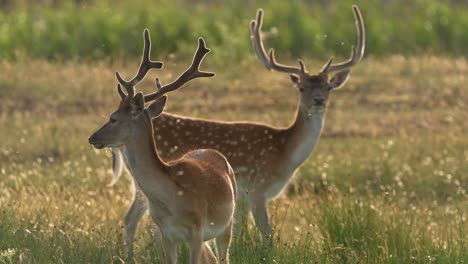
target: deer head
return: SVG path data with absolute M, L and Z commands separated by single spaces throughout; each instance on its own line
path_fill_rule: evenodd
M 363 19 L 358 7 L 354 5 L 353 9 L 356 21 L 357 35 L 358 35 L 357 48 L 352 47 L 351 59 L 341 63 L 333 64 L 333 56 L 328 61 L 317 74 L 310 74 L 307 70 L 302 60 L 298 59 L 299 67 L 296 67 L 280 64 L 276 61 L 273 49 L 270 49 L 268 55 L 267 54 L 264 47 L 261 34 L 261 29 L 263 21 L 263 9 L 258 9 L 256 20 L 252 20 L 250 23 L 251 37 L 255 54 L 262 64 L 269 70 L 274 70 L 280 72 L 290 73 L 290 77 L 295 87 L 299 90 L 301 97 L 301 108 L 308 112 L 314 111 L 316 109 L 322 109 L 326 107 L 330 92 L 343 86 L 349 77 L 352 67 L 361 61 L 364 53 L 365 32 Z M 329 73 L 337 71 L 333 77 L 329 78 Z
M 204 57 L 210 50 L 205 47 L 205 43 L 203 39 L 199 37 L 199 44 L 191 66 L 178 78 L 173 82 L 163 87 L 158 79 L 156 78 L 157 92 L 145 96 L 140 92 L 135 94 L 135 87 L 145 76 L 150 69 L 154 68 L 158 69 L 162 68 L 163 62 L 150 61 L 150 50 L 151 44 L 148 30 L 146 29 L 144 33 L 145 42 L 142 60 L 138 72 L 132 80 L 126 82 L 117 71 L 116 76 L 119 83 L 117 89 L 121 99 L 118 109 L 110 116 L 109 121 L 89 138 L 89 143 L 99 149 L 106 147 L 119 147 L 125 145 L 129 139 L 144 131 L 152 131 L 151 126 L 151 120 L 159 116 L 163 111 L 167 101 L 166 93 L 173 91 L 181 87 L 191 80 L 200 77 L 213 77 L 215 73 L 199 71 L 199 66 Z M 154 101 L 148 106 L 145 110 L 145 102 Z M 126 93 L 123 91 L 122 86 L 126 89 Z

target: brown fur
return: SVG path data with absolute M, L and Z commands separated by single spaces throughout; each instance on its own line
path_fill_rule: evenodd
M 177 243 L 183 241 L 189 242 L 191 251 L 191 264 L 200 263 L 201 258 L 210 259 L 211 252 L 203 242 L 214 238 L 220 242 L 218 248 L 224 263 L 228 262 L 228 250 L 231 238 L 233 217 L 235 206 L 237 188 L 234 173 L 226 158 L 216 150 L 194 150 L 186 154 L 179 159 L 168 162 L 163 161 L 157 153 L 156 148 L 157 144 L 154 140 L 151 118 L 149 113 L 144 108 L 143 94 L 139 93 L 133 98 L 123 98 L 117 111 L 112 114 L 109 122 L 91 136 L 88 141 L 98 148 L 121 146 L 125 146 L 125 152 L 126 162 L 139 188 L 147 200 L 151 215 L 161 232 L 167 263 L 175 263 L 177 251 Z M 151 108 L 159 115 L 164 107 L 166 101 L 164 97 L 153 102 Z

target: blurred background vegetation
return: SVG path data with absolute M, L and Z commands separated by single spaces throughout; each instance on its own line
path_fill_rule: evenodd
M 417 0 L 413 1 L 399 0 L 369 0 L 365 1 L 335 0 L 272 1 L 260 0 L 156 0 L 127 1 L 119 0 L 76 0 L 72 1 L 56 0 L 0 0 L 0 57 L 10 59 L 25 57 L 65 60 L 69 59 L 92 60 L 140 56 L 142 42 L 142 30 L 148 27 L 153 34 L 153 53 L 157 56 L 172 54 L 186 56 L 192 53 L 198 36 L 205 37 L 209 45 L 216 53 L 216 63 L 220 64 L 245 59 L 251 52 L 247 22 L 255 17 L 257 7 L 262 7 L 266 11 L 264 29 L 267 33 L 268 45 L 279 50 L 279 56 L 292 58 L 298 56 L 323 58 L 333 55 L 348 56 L 356 37 L 351 4 L 358 4 L 365 18 L 367 55 L 410 54 L 428 53 L 455 56 L 466 56 L 468 52 L 468 2 L 464 0 Z

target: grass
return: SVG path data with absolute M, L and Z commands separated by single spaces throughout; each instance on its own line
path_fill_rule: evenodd
M 467 59 L 432 56 L 405 57 L 396 55 L 382 58 L 369 57 L 356 67 L 348 84 L 332 95 L 323 135 L 315 152 L 301 168 L 283 194 L 269 206 L 275 231 L 273 247 L 264 247 L 253 227 L 246 233 L 235 237 L 231 250 L 231 263 L 468 263 L 467 241 L 468 139 L 466 76 L 468 65 Z M 118 69 L 126 76 L 138 63 L 133 61 L 59 62 L 20 59 L 0 62 L 0 138 L 0 263 L 123 263 L 126 257 L 121 219 L 131 199 L 126 178 L 113 187 L 105 187 L 110 181 L 110 151 L 95 151 L 87 142 L 87 137 L 104 122 L 117 105 L 118 96 L 115 90 L 114 70 Z M 168 104 L 168 111 L 187 115 L 229 120 L 254 120 L 284 126 L 292 121 L 297 96 L 286 75 L 267 72 L 257 63 L 252 64 L 242 61 L 236 71 L 218 67 L 216 79 L 196 80 L 182 90 L 173 93 Z M 137 234 L 136 253 L 138 263 L 162 263 L 164 258 L 159 244 L 153 240 L 151 222 L 147 218 Z M 159 71 L 158 75 L 166 84 L 185 68 L 188 62 L 167 59 L 165 70 Z M 140 86 L 146 93 L 153 89 L 154 73 Z M 183 264 L 188 255 L 188 248 L 181 248 L 180 260 Z M 323 62 L 310 59 L 308 65 L 320 67 Z M 217 69 L 208 58 L 204 69 Z
M 158 48 L 153 51 L 157 56 L 167 55 L 184 57 L 192 52 L 193 44 L 199 36 L 205 37 L 209 45 L 218 53 L 216 60 L 219 65 L 232 65 L 227 62 L 241 62 L 251 51 L 248 28 L 248 21 L 254 18 L 256 9 L 262 7 L 265 11 L 265 24 L 268 46 L 276 48 L 280 57 L 314 56 L 324 58 L 332 54 L 346 56 L 350 54 L 350 46 L 355 44 L 356 35 L 351 7 L 357 1 L 280 1 L 250 1 L 244 0 L 214 1 L 161 0 L 125 1 L 36 1 L 25 0 L 21 1 L 1 1 L 0 6 L 0 57 L 11 59 L 29 57 L 62 60 L 66 59 L 91 60 L 139 56 L 142 42 L 141 34 L 144 28 L 148 28 L 153 32 L 154 46 Z M 468 43 L 468 7 L 465 1 L 453 1 L 421 0 L 410 2 L 402 0 L 383 1 L 365 0 L 358 3 L 365 19 L 367 54 L 375 55 L 429 53 L 456 56 L 467 55 L 466 43 Z

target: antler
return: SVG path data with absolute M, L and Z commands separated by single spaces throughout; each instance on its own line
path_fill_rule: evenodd
M 159 69 L 163 67 L 163 63 L 159 61 L 152 61 L 150 58 L 151 42 L 148 28 L 144 30 L 144 46 L 142 60 L 138 71 L 134 78 L 129 81 L 125 81 L 117 71 L 116 76 L 119 82 L 118 87 L 118 91 L 122 98 L 126 95 L 122 90 L 120 84 L 125 88 L 127 92 L 127 96 L 131 99 L 134 95 L 134 86 L 140 82 L 146 75 L 149 70 L 154 68 L 155 69 Z
M 148 102 L 156 99 L 171 91 L 173 91 L 181 87 L 191 80 L 196 78 L 205 77 L 212 77 L 216 74 L 212 72 L 205 72 L 199 70 L 200 65 L 205 55 L 211 51 L 210 49 L 206 48 L 204 39 L 200 37 L 198 40 L 198 47 L 193 59 L 191 66 L 181 75 L 174 81 L 168 85 L 162 86 L 158 78 L 156 78 L 156 83 L 158 90 L 151 94 L 144 96 L 145 102 Z
M 252 20 L 250 23 L 251 36 L 253 47 L 257 57 L 265 67 L 269 70 L 273 69 L 280 72 L 285 72 L 289 73 L 302 74 L 306 73 L 305 66 L 301 59 L 298 59 L 298 62 L 301 66 L 298 68 L 277 63 L 274 54 L 274 49 L 270 48 L 268 56 L 267 55 L 264 47 L 262 38 L 261 33 L 261 29 L 263 22 L 263 10 L 258 8 L 256 20 Z
M 299 58 L 298 62 L 300 66 L 299 68 L 285 65 L 277 63 L 274 54 L 274 50 L 270 48 L 268 56 L 266 53 L 263 43 L 261 33 L 261 29 L 263 21 L 263 9 L 258 9 L 256 20 L 251 20 L 250 25 L 251 37 L 254 50 L 257 57 L 266 68 L 270 70 L 272 69 L 276 71 L 299 74 L 304 74 L 306 71 L 304 63 Z M 356 21 L 356 25 L 358 38 L 357 47 L 352 47 L 351 59 L 341 63 L 333 64 L 332 65 L 333 57 L 331 57 L 321 70 L 322 73 L 328 73 L 333 71 L 337 71 L 350 68 L 360 62 L 363 58 L 365 45 L 365 31 L 363 19 L 359 9 L 356 5 L 352 5 Z
M 321 72 L 326 73 L 334 71 L 338 71 L 350 68 L 358 63 L 362 60 L 364 54 L 365 44 L 365 31 L 363 19 L 359 9 L 356 5 L 352 6 L 354 14 L 356 21 L 356 26 L 358 38 L 357 44 L 357 48 L 352 47 L 351 58 L 344 62 L 335 64 L 331 64 L 333 57 L 328 61 L 326 65 L 322 68 Z

